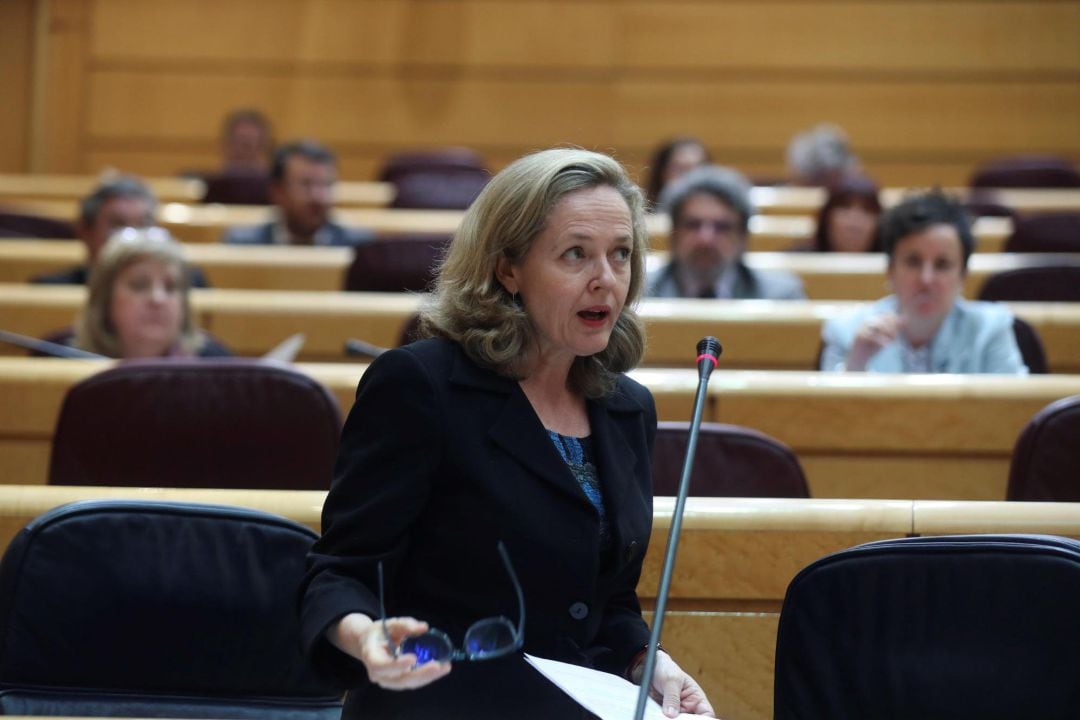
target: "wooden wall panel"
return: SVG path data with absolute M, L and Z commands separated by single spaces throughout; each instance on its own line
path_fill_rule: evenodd
M 1042 72 L 1053 74 L 1080 71 L 1080 51 L 1076 42 L 1080 16 L 1080 6 L 1074 3 L 1020 2 L 853 2 L 846 0 L 815 2 L 797 1 L 779 2 L 642 2 L 628 3 L 623 13 L 623 65 L 641 69 L 716 70 L 802 74 L 817 71 L 835 71 L 848 76 L 878 72 L 961 73 L 991 76 L 997 73 Z
M 794 133 L 822 120 L 845 126 L 869 171 L 887 185 L 964 184 L 976 164 L 1000 153 L 1056 152 L 1080 159 L 1080 4 L 1067 2 L 772 0 L 765 2 L 558 0 L 198 0 L 178 4 L 164 0 L 58 0 L 50 4 L 53 56 L 65 73 L 49 76 L 57 113 L 44 130 L 51 142 L 49 169 L 84 173 L 108 165 L 156 175 L 212 162 L 220 119 L 229 109 L 245 104 L 260 107 L 272 117 L 280 137 L 317 136 L 340 152 L 344 178 L 369 180 L 389 152 L 419 145 L 460 144 L 475 146 L 496 169 L 523 152 L 566 142 L 615 153 L 637 174 L 643 171 L 651 148 L 665 136 L 690 132 L 704 137 L 718 159 L 759 177 L 783 177 L 785 145 Z
M 84 172 L 94 170 L 85 166 L 85 135 L 86 49 L 89 38 L 90 8 L 87 0 L 50 0 L 42 8 L 48 15 L 43 20 L 44 36 L 38 39 L 44 45 L 37 50 L 35 71 L 40 77 L 37 101 L 40 114 L 35 117 L 36 124 L 31 170 L 38 172 Z
M 4 78 L 0 86 L 0 104 L 4 108 L 0 115 L 0 172 L 25 172 L 29 170 L 30 123 L 32 114 L 32 94 L 35 15 L 33 0 L 8 0 L 0 3 L 0 77 Z
M 333 145 L 347 147 L 354 139 L 375 138 L 388 145 L 407 145 L 421 139 L 426 144 L 513 145 L 525 134 L 541 146 L 570 142 L 603 144 L 618 109 L 612 86 L 598 82 L 563 83 L 470 79 L 451 84 L 437 79 L 395 79 L 386 77 L 312 78 L 302 83 L 288 78 L 264 77 L 251 80 L 238 96 L 233 79 L 189 74 L 169 74 L 149 78 L 138 72 L 96 72 L 90 77 L 92 101 L 89 110 L 89 131 L 95 141 L 125 142 L 134 147 L 146 147 L 157 136 L 182 139 L 214 132 L 221 116 L 236 105 L 258 105 L 278 119 L 280 136 L 314 135 Z
M 294 0 L 245 0 L 223 3 L 213 0 L 169 4 L 102 2 L 96 14 L 93 51 L 95 59 L 115 63 L 136 61 L 200 63 L 234 62 L 307 72 L 343 73 L 353 67 L 427 69 L 449 66 L 477 68 L 532 67 L 593 68 L 611 66 L 618 29 L 610 19 L 615 8 L 611 2 L 491 1 L 431 2 L 427 0 L 337 0 L 305 2 Z M 166 34 L 177 39 L 164 49 L 154 39 Z M 237 38 L 236 27 L 244 27 L 243 40 Z
M 649 129 L 662 124 L 676 107 L 682 123 L 691 132 L 718 139 L 711 147 L 764 156 L 775 151 L 795 132 L 825 118 L 842 123 L 864 157 L 929 157 L 933 155 L 976 158 L 981 154 L 1039 148 L 1080 153 L 1080 134 L 1073 131 L 1080 124 L 1080 92 L 1075 81 L 982 84 L 957 82 L 887 82 L 813 80 L 764 83 L 752 80 L 717 80 L 620 82 L 618 122 L 613 138 L 616 146 L 647 146 L 654 134 Z
M 94 59 L 114 61 L 235 61 L 287 67 L 301 65 L 402 67 L 463 66 L 473 69 L 525 66 L 538 69 L 627 67 L 636 70 L 741 70 L 797 73 L 826 70 L 851 72 L 904 71 L 960 72 L 977 74 L 1080 71 L 1075 28 L 1080 22 L 1080 8 L 1074 3 L 1050 2 L 805 2 L 616 2 L 612 0 L 463 0 L 454 3 L 425 0 L 311 1 L 195 0 L 184 3 L 134 3 L 112 0 L 96 4 L 92 51 Z M 164 46 L 158 40 L 164 35 L 176 39 Z

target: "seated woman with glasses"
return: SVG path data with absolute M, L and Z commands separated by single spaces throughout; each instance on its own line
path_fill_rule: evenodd
M 113 234 L 100 252 L 89 279 L 87 302 L 77 321 L 72 338 L 56 338 L 80 349 L 114 358 L 191 357 L 231 356 L 228 349 L 195 327 L 189 300 L 190 271 L 183 258 L 182 247 L 162 227 L 145 228 L 125 228 Z
M 675 298 L 804 299 L 805 295 L 801 279 L 786 272 L 754 270 L 741 260 L 748 246 L 750 220 L 755 211 L 750 198 L 751 186 L 745 177 L 733 169 L 709 165 L 691 170 L 668 186 L 661 196 L 660 206 L 671 218 L 670 261 L 650 273 L 645 292 L 648 297 Z
M 1005 306 L 994 303 L 968 301 L 961 298 L 968 261 L 974 247 L 974 239 L 962 206 L 936 191 L 909 197 L 882 215 L 879 228 L 880 241 L 888 258 L 886 277 L 893 294 L 843 317 L 830 319 L 822 328 L 823 350 L 819 368 L 830 371 L 1028 374 L 1024 365 L 1013 329 L 1013 316 Z
M 427 339 L 381 354 L 364 374 L 344 430 L 333 482 L 323 510 L 323 536 L 314 546 L 302 592 L 303 640 L 318 666 L 338 674 L 349 689 L 345 718 L 585 718 L 585 711 L 526 663 L 522 653 L 606 670 L 640 682 L 648 631 L 635 593 L 652 525 L 650 457 L 657 421 L 649 390 L 621 374 L 638 364 L 644 350 L 644 327 L 633 309 L 641 290 L 647 236 L 640 192 L 612 158 L 583 150 L 561 149 L 526 155 L 495 176 L 467 212 L 443 263 L 432 302 L 421 313 Z M 702 689 L 662 651 L 650 686 L 670 716 L 683 712 L 714 716 Z

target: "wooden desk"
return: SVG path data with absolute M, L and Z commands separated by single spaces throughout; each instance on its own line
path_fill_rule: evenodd
M 79 201 L 103 181 L 101 177 L 88 175 L 12 174 L 0 174 L 0 203 L 11 200 L 66 201 Z M 390 182 L 340 181 L 335 186 L 335 204 L 340 207 L 384 207 L 392 201 L 395 193 L 394 187 Z M 161 202 L 200 203 L 206 191 L 205 183 L 198 179 L 174 177 L 145 177 L 141 178 Z
M 217 244 L 187 244 L 185 250 L 188 261 L 202 269 L 213 287 L 227 289 L 301 290 L 333 291 L 341 289 L 346 271 L 352 259 L 352 251 L 347 248 L 282 247 L 278 246 L 236 246 Z M 809 297 L 818 300 L 874 300 L 885 293 L 885 257 L 874 254 L 751 252 L 745 256 L 747 264 L 755 269 L 778 270 L 794 273 L 802 278 Z M 77 241 L 26 239 L 7 239 L 0 243 L 0 282 L 19 283 L 41 274 L 58 271 L 82 263 L 85 257 L 84 246 Z M 964 297 L 975 298 L 986 279 L 993 274 L 1023 267 L 1071 262 L 1080 265 L 1080 255 L 984 253 L 972 256 L 964 289 Z M 649 267 L 665 262 L 669 254 L 660 250 L 649 255 Z
M 272 217 L 270 209 L 261 206 L 209 205 L 166 203 L 159 207 L 156 220 L 181 240 L 192 243 L 212 243 L 220 241 L 223 232 L 228 227 L 266 222 Z M 342 208 L 335 213 L 335 219 L 344 224 L 368 228 L 380 234 L 411 233 L 453 233 L 456 229 L 464 212 L 452 210 L 416 210 L 373 208 Z M 757 251 L 784 251 L 810 236 L 814 229 L 814 219 L 804 216 L 756 215 L 750 221 L 750 249 Z M 979 218 L 973 227 L 979 252 L 999 252 L 1011 231 L 1012 222 L 1003 218 Z M 12 207 L 31 213 L 67 220 L 77 217 L 76 204 L 70 201 L 21 201 Z M 652 249 L 667 250 L 670 225 L 667 215 L 650 215 L 647 219 Z
M 100 183 L 102 178 L 92 175 L 18 174 L 0 174 L 0 199 L 45 200 L 79 200 Z M 789 215 L 814 217 L 826 199 L 826 192 L 823 188 L 809 187 L 759 186 L 751 189 L 751 199 L 759 213 L 767 215 Z M 1019 212 L 1080 211 L 1080 190 L 1047 188 L 1042 189 L 1000 189 L 983 191 L 986 196 Z M 335 185 L 335 204 L 339 207 L 385 207 L 393 200 L 394 188 L 391 183 L 341 180 Z M 202 180 L 176 177 L 146 177 L 142 178 L 162 202 L 199 203 L 205 192 L 205 186 Z M 889 208 L 913 190 L 907 188 L 883 188 L 880 196 L 884 205 Z M 947 192 L 955 197 L 968 198 L 972 192 L 970 188 L 947 188 Z
M 62 201 L 69 205 L 76 203 L 91 192 L 107 178 L 89 175 L 19 174 L 0 174 L 0 203 L 14 200 Z M 192 203 L 200 201 L 206 191 L 205 183 L 198 179 L 175 177 L 141 178 L 161 202 L 173 202 Z M 62 219 L 74 219 L 75 214 Z
M 978 192 L 979 199 L 987 198 L 1021 213 L 1065 211 L 1080 211 L 1080 190 L 1051 188 L 1037 189 L 989 189 Z M 827 194 L 823 188 L 808 187 L 759 186 L 751 189 L 751 199 L 759 213 L 815 216 L 826 200 Z M 908 188 L 884 188 L 879 195 L 884 207 L 892 207 L 913 191 Z M 946 188 L 945 192 L 954 198 L 970 198 L 973 194 L 972 188 Z
M 721 717 L 760 720 L 772 718 L 772 683 L 777 625 L 786 587 L 799 570 L 827 554 L 866 542 L 929 532 L 941 534 L 976 532 L 1047 532 L 1080 538 L 1080 505 L 1065 503 L 943 503 L 903 501 L 756 500 L 691 498 L 687 503 L 680 548 L 665 624 L 664 643 L 702 684 Z M 17 531 L 33 518 L 67 502 L 96 498 L 140 499 L 237 505 L 281 514 L 317 530 L 324 493 L 305 491 L 250 491 L 0 486 L 0 542 L 4 548 Z M 673 505 L 671 497 L 656 500 L 652 539 L 638 591 L 646 608 L 653 606 Z
M 1080 376 L 1027 377 L 884 375 L 732 371 L 720 369 L 714 374 L 703 419 L 755 427 L 792 446 L 803 464 L 813 497 L 846 497 L 993 500 L 1004 499 L 1012 448 L 1023 426 L 1038 410 L 1056 399 L 1080 393 Z M 72 384 L 107 367 L 112 361 L 41 359 L 0 357 L 0 397 L 7 399 L 0 407 L 0 477 L 8 483 L 44 484 L 53 432 L 65 392 Z M 640 369 L 632 375 L 652 389 L 661 420 L 689 420 L 696 386 L 695 370 Z M 366 366 L 358 364 L 300 364 L 298 368 L 328 386 L 346 413 L 352 406 L 356 385 Z
M 308 337 L 300 359 L 331 362 L 343 359 L 343 342 L 354 336 L 383 347 L 396 345 L 403 327 L 422 302 L 423 296 L 400 293 L 300 292 L 212 289 L 192 291 L 192 301 L 199 325 L 218 336 L 239 355 L 260 356 L 290 334 L 302 332 Z M 814 368 L 820 345 L 820 325 L 829 318 L 849 313 L 859 304 L 851 301 L 748 301 L 672 299 L 652 299 L 641 302 L 639 310 L 649 329 L 645 363 L 651 366 L 681 366 L 700 337 L 711 334 L 719 338 L 725 347 L 724 368 L 803 370 Z M 0 283 L 0 328 L 36 337 L 70 325 L 83 304 L 85 288 Z M 1080 373 L 1080 306 L 1075 304 L 1011 303 L 1009 308 L 1033 325 L 1044 343 L 1051 369 L 1057 373 Z M 0 354 L 11 354 L 15 351 L 0 345 Z

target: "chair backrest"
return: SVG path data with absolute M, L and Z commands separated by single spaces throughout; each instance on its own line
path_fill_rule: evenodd
M 345 290 L 354 291 L 395 292 L 408 291 L 421 292 L 429 289 L 451 236 L 447 234 L 410 234 L 395 236 L 381 237 L 355 246 L 353 260 L 346 272 L 344 284 Z
M 392 183 L 395 187 L 395 196 L 391 208 L 466 209 L 489 181 L 491 176 L 478 153 L 468 148 L 444 148 L 432 150 L 398 153 L 388 159 L 380 175 L 380 181 Z
M 1080 212 L 1059 212 L 1022 216 L 1016 220 L 1013 231 L 1006 241 L 1004 248 L 1005 252 L 1017 252 L 1080 253 Z
M 149 501 L 86 501 L 58 507 L 31 522 L 14 537 L 0 562 L 0 714 L 31 715 L 251 718 L 328 720 L 340 716 L 340 691 L 312 668 L 302 654 L 295 598 L 306 567 L 306 553 L 317 536 L 311 529 L 270 513 L 242 508 Z
M 1006 499 L 1026 501 L 1080 501 L 1080 474 L 1077 470 L 1080 465 L 1080 394 L 1053 402 L 1034 415 L 1021 432 L 1013 451 Z
M 729 424 L 703 423 L 699 434 L 691 477 L 690 494 L 694 496 L 729 497 L 779 497 L 808 498 L 809 492 L 803 469 L 793 451 L 778 440 L 756 430 Z M 688 441 L 689 422 L 661 421 L 658 426 L 654 449 L 652 471 L 654 496 L 672 496 L 677 494 Z
M 994 301 L 1063 302 L 1080 302 L 1080 264 L 1074 265 L 1050 265 L 1019 268 L 998 273 L 987 278 L 979 292 L 979 299 Z
M 1004 202 L 999 188 L 991 187 L 973 188 L 963 202 L 963 206 L 970 218 L 987 217 L 1005 217 L 1015 220 L 1018 213 L 1015 209 Z
M 0 228 L 8 237 L 28 237 L 54 239 L 71 239 L 76 238 L 75 226 L 70 222 L 39 216 L 16 212 L 0 210 Z
M 973 175 L 970 183 L 973 188 L 995 187 L 1000 188 L 1047 188 L 1080 187 L 1080 173 L 1067 158 L 1054 156 L 1026 155 L 1019 155 L 999 158 L 991 161 L 980 167 Z
M 1014 317 L 1013 324 L 1013 330 L 1022 359 L 1030 374 L 1049 374 L 1049 367 L 1044 347 L 1037 332 L 1031 324 L 1018 317 Z
M 206 189 L 201 202 L 208 203 L 234 204 L 245 205 L 270 205 L 269 189 L 271 184 L 268 175 L 252 174 L 212 174 L 202 177 Z
M 1080 686 L 1077 682 L 1077 649 L 1080 645 L 1080 542 L 1058 537 L 995 535 L 903 538 L 869 543 L 828 556 L 803 569 L 788 586 L 778 626 L 774 680 L 774 720 L 817 718 L 885 720 L 1024 717 L 1059 720 L 1075 717 L 1080 704 Z
M 64 399 L 54 436 L 49 475 L 51 484 L 80 485 L 289 489 L 328 489 L 341 425 L 341 412 L 335 399 L 321 383 L 287 366 L 254 359 L 128 361 L 72 385 Z

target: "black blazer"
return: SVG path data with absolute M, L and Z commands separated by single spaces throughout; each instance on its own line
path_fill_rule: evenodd
M 383 718 L 570 718 L 584 716 L 581 709 L 517 656 L 493 661 L 456 663 L 450 675 L 421 690 L 389 693 L 367 682 L 363 666 L 337 650 L 323 637 L 327 627 L 352 610 L 379 617 L 376 562 L 384 561 L 388 615 L 414 615 L 445 631 L 459 645 L 469 624 L 499 614 L 517 622 L 517 600 L 495 546 L 503 539 L 523 587 L 526 605 L 525 652 L 621 673 L 649 638 L 635 591 L 652 524 L 650 461 L 656 424 L 655 407 L 648 389 L 622 376 L 613 394 L 588 404 L 593 446 L 615 546 L 606 563 L 600 560 L 598 515 L 560 456 L 518 384 L 472 363 L 456 343 L 432 338 L 381 355 L 363 376 L 343 432 L 333 483 L 323 510 L 323 535 L 312 551 L 302 593 L 302 621 L 305 644 L 320 666 L 331 669 L 351 688 L 344 717 Z

